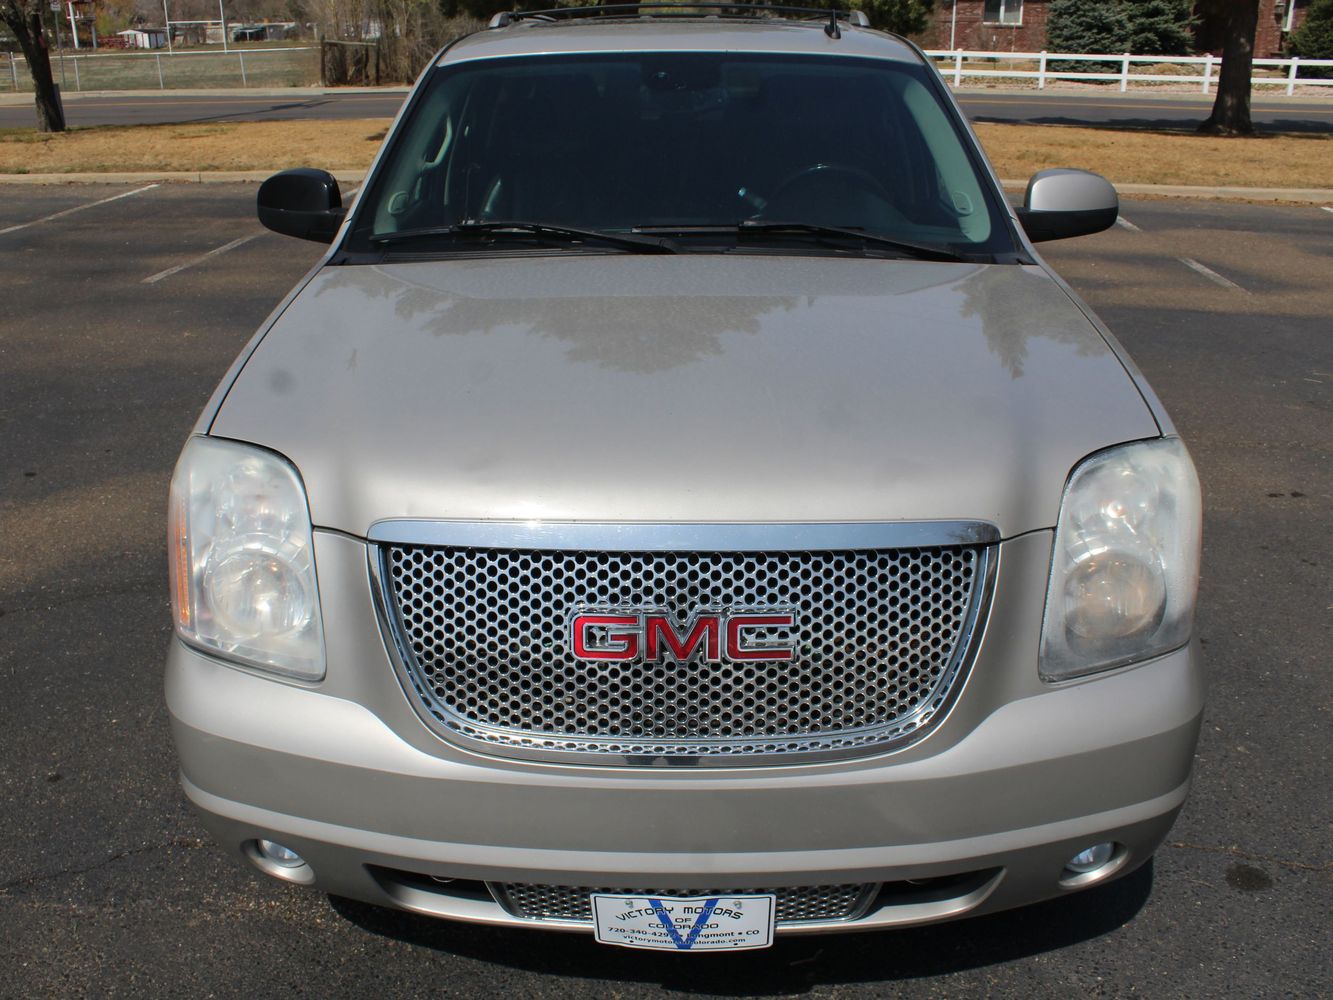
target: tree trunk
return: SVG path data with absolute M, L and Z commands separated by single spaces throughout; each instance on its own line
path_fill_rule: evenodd
M 1221 68 L 1215 102 L 1210 117 L 1198 127 L 1200 132 L 1218 135 L 1254 135 L 1254 130 L 1251 119 L 1251 79 L 1260 0 L 1231 0 L 1225 12 L 1225 36 Z
M 52 76 L 51 64 L 41 21 L 41 5 L 25 6 L 20 1 L 17 6 L 5 5 L 0 7 L 0 13 L 5 14 L 4 23 L 11 29 L 25 56 L 34 85 L 34 95 L 38 132 L 63 132 L 66 127 L 62 102 Z M 11 19 L 10 14 L 19 15 Z

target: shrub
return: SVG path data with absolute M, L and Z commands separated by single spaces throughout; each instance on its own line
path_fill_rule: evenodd
M 1131 34 L 1131 27 L 1124 5 L 1116 0 L 1052 0 L 1049 7 L 1046 43 L 1051 51 L 1071 53 L 1119 53 L 1127 51 Z M 1058 61 L 1049 64 L 1052 69 L 1062 72 L 1111 72 L 1120 68 L 1118 63 Z
M 1128 51 L 1135 54 L 1156 55 L 1187 55 L 1193 50 L 1195 19 L 1192 14 L 1193 0 L 1125 0 L 1124 4 L 1130 27 Z
M 1301 27 L 1290 36 L 1287 47 L 1289 54 L 1310 59 L 1333 59 L 1333 0 L 1314 0 Z M 1301 76 L 1333 77 L 1333 66 L 1298 70 Z

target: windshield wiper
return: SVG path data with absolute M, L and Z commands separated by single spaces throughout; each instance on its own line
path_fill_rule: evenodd
M 735 235 L 739 239 L 751 234 L 806 236 L 819 240 L 829 245 L 844 246 L 849 242 L 859 243 L 863 249 L 885 249 L 913 259 L 953 262 L 959 262 L 967 259 L 946 247 L 900 240 L 867 232 L 860 229 L 796 222 L 759 220 L 744 220 L 734 225 L 696 225 L 635 227 L 634 232 L 649 234 L 711 235 Z
M 511 221 L 468 221 L 452 225 L 427 227 L 375 234 L 368 237 L 371 243 L 384 247 L 413 242 L 426 242 L 456 239 L 480 238 L 495 241 L 511 237 L 542 240 L 570 244 L 592 244 L 614 247 L 637 253 L 676 253 L 676 247 L 666 238 L 576 228 L 535 222 Z

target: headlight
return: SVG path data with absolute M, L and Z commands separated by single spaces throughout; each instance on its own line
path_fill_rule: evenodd
M 1198 478 L 1184 445 L 1175 437 L 1113 448 L 1090 457 L 1075 469 L 1065 490 L 1057 526 L 1043 629 L 1040 675 L 1048 681 L 1063 680 L 1158 655 L 1187 643 L 1192 631 L 1200 552 L 1201 506 Z
M 307 499 L 294 468 L 277 455 L 251 446 L 205 437 L 194 437 L 185 446 L 172 481 L 169 505 L 169 539 L 172 600 L 176 632 L 184 641 L 214 654 L 266 670 L 308 680 L 324 676 L 324 649 Z

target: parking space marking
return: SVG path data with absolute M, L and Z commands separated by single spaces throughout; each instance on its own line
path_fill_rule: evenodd
M 164 279 L 236 248 L 249 242 L 263 234 L 262 232 L 255 232 L 217 247 L 199 256 L 173 266 L 142 279 L 143 284 L 154 284 Z
M 1333 207 L 1327 206 L 1320 206 L 1325 212 L 1333 213 Z
M 155 284 L 182 271 L 207 261 L 212 258 L 228 252 L 241 246 L 264 234 L 263 230 L 234 240 L 210 250 L 203 254 L 168 268 L 142 279 L 143 284 Z M 351 199 L 360 189 L 360 184 L 351 188 L 347 193 L 347 198 Z
M 0 229 L 0 236 L 43 223 L 59 219 L 72 214 L 128 197 L 159 187 L 160 183 L 154 183 L 143 187 L 85 204 L 74 207 L 23 223 Z
M 1223 287 L 1249 294 L 1246 289 L 1194 259 L 1182 257 L 1177 259 L 1186 266 L 1208 279 Z
M 1131 232 L 1142 232 L 1142 229 L 1122 216 L 1118 216 L 1115 224 Z

